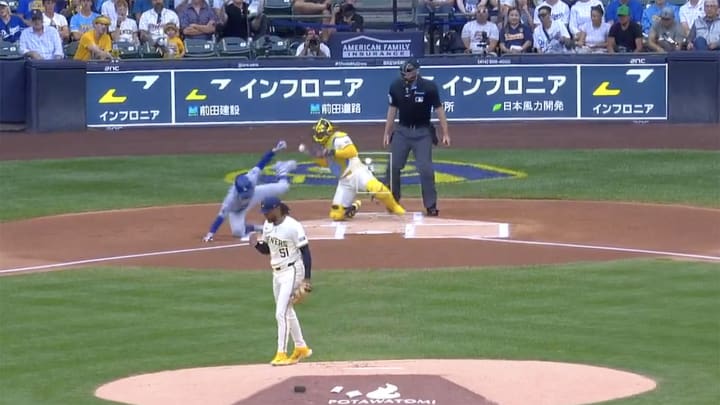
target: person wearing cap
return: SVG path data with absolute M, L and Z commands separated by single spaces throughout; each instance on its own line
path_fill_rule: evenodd
M 648 47 L 653 51 L 661 53 L 681 50 L 686 40 L 682 28 L 675 18 L 675 10 L 670 7 L 666 7 L 661 12 L 659 16 L 659 20 L 651 27 L 648 38 Z
M 51 26 L 57 30 L 62 41 L 65 42 L 69 41 L 70 35 L 68 22 L 65 16 L 56 11 L 56 0 L 43 0 L 44 11 L 43 12 L 43 22 L 45 26 Z
M 535 27 L 541 25 L 542 21 L 541 17 L 539 15 L 539 11 L 541 7 L 548 7 L 551 9 L 550 14 L 552 21 L 558 21 L 564 25 L 568 26 L 570 15 L 570 8 L 566 2 L 559 0 L 546 0 L 539 3 L 536 9 L 535 7 L 533 22 Z
M 39 10 L 33 10 L 31 14 L 31 26 L 23 30 L 21 34 L 18 42 L 20 53 L 31 59 L 39 60 L 60 59 L 64 59 L 64 53 L 59 33 L 54 27 L 48 26 L 44 26 L 43 19 L 43 13 Z
M 110 19 L 104 16 L 97 16 L 93 23 L 93 30 L 85 32 L 80 39 L 77 50 L 74 56 L 74 60 L 80 60 L 87 61 L 93 59 L 107 60 L 113 58 L 110 52 L 112 48 L 112 41 L 110 36 L 107 32 L 111 22 Z
M 630 10 L 627 6 L 623 5 L 617 8 L 617 16 L 618 22 L 614 23 L 611 27 L 608 35 L 607 48 L 608 53 L 638 52 L 642 52 L 643 48 L 643 40 L 642 29 L 638 23 L 631 21 L 630 16 Z
M 184 57 L 185 53 L 185 49 L 184 44 L 182 40 L 179 36 L 179 30 L 177 26 L 173 23 L 169 23 L 165 26 L 164 30 L 167 37 L 165 45 L 162 47 L 163 51 L 163 58 L 180 58 Z
M 644 7 L 642 3 L 638 0 L 612 0 L 607 6 L 605 12 L 605 17 L 607 22 L 613 23 L 618 21 L 618 16 L 617 12 L 620 6 L 625 6 L 628 8 L 628 14 L 630 22 L 641 23 Z
M 320 40 L 320 36 L 316 30 L 312 28 L 307 30 L 303 43 L 299 45 L 296 51 L 296 56 L 307 56 L 329 58 L 331 57 L 331 52 L 328 46 Z
M 272 196 L 261 200 L 261 211 L 265 218 L 261 236 L 254 232 L 249 236 L 249 244 L 262 254 L 270 256 L 270 264 L 273 274 L 273 292 L 276 305 L 275 314 L 277 325 L 277 351 L 270 364 L 274 366 L 285 366 L 295 364 L 301 360 L 310 357 L 313 353 L 305 341 L 295 309 L 295 302 L 301 297 L 297 296 L 301 287 L 306 293 L 311 291 L 312 258 L 308 239 L 303 225 L 289 214 L 289 207 L 277 197 Z M 288 357 L 288 337 L 293 338 L 294 348 L 292 354 Z
M 539 7 L 538 13 L 541 23 L 535 29 L 533 33 L 533 45 L 538 53 L 563 53 L 567 48 L 566 44 L 571 44 L 571 38 L 565 24 L 558 20 L 553 20 L 550 7 L 546 5 Z
M 720 16 L 718 13 L 718 0 L 705 0 L 704 7 L 704 16 L 699 18 L 695 21 L 688 37 L 688 49 L 691 50 L 693 49 L 703 51 L 711 50 L 716 51 L 720 50 Z
M 80 11 L 71 17 L 70 22 L 70 29 L 73 40 L 79 40 L 85 33 L 93 30 L 95 24 L 96 18 L 100 16 L 99 14 L 95 13 L 92 9 L 93 0 L 80 0 Z
M 393 81 L 389 88 L 388 98 L 389 102 L 382 144 L 390 147 L 391 157 L 391 165 L 387 166 L 386 183 L 390 188 L 398 204 L 401 198 L 401 171 L 405 167 L 410 151 L 412 151 L 420 178 L 423 204 L 428 216 L 436 216 L 440 213 L 437 208 L 437 195 L 432 157 L 432 148 L 439 143 L 431 120 L 431 113 L 434 109 L 440 123 L 443 144 L 449 146 L 451 142 L 443 103 L 440 98 L 437 86 L 433 81 L 421 77 L 419 61 L 411 58 L 400 66 L 400 77 Z M 398 124 L 394 125 L 397 116 Z
M 20 37 L 22 30 L 27 27 L 27 24 L 19 17 L 15 15 L 11 15 L 9 5 L 6 0 L 0 0 L 0 39 L 4 41 L 13 43 L 17 41 Z
M 671 8 L 674 13 L 674 21 L 680 24 L 679 7 L 673 4 L 669 4 L 666 0 L 656 0 L 643 10 L 642 23 L 641 23 L 644 35 L 649 36 L 652 26 L 656 23 L 660 22 L 661 18 L 660 15 L 664 8 Z

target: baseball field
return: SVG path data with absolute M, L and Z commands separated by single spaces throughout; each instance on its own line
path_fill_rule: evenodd
M 509 223 L 508 238 L 469 238 L 462 235 L 412 239 L 395 234 L 351 234 L 342 239 L 311 238 L 315 292 L 297 310 L 314 355 L 305 363 L 276 369 L 268 364 L 275 351 L 274 305 L 267 259 L 230 235 L 225 224 L 212 245 L 200 241 L 217 212 L 231 173 L 248 169 L 279 139 L 287 139 L 291 149 L 277 158 L 305 160 L 294 148 L 309 133 L 305 127 L 97 131 L 78 134 L 0 134 L 0 404 L 296 404 L 424 403 L 438 405 L 611 403 L 615 404 L 720 404 L 720 200 L 720 131 L 719 127 L 618 124 L 451 125 L 454 146 L 436 150 L 435 159 L 447 166 L 438 175 L 440 219 Z M 307 167 L 285 197 L 295 217 L 305 223 L 325 221 L 334 187 L 324 174 Z M 378 151 L 381 125 L 345 127 L 362 151 Z M 408 211 L 421 211 L 417 184 L 404 187 Z M 386 395 L 376 402 L 349 394 L 352 387 L 362 394 L 384 386 Z M 366 199 L 361 212 L 369 214 L 383 210 Z M 414 184 L 412 163 L 404 174 Z M 298 384 L 306 388 L 302 394 L 291 391 Z

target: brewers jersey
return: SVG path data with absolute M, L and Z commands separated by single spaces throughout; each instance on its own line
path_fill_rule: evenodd
M 263 232 L 262 241 L 268 245 L 270 252 L 270 263 L 272 267 L 285 266 L 291 263 L 303 261 L 299 249 L 309 243 L 303 227 L 298 221 L 287 215 L 284 219 L 280 224 L 276 225 L 266 220 L 263 226 Z

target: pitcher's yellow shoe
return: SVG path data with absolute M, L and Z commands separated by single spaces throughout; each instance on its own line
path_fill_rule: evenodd
M 303 347 L 295 347 L 294 351 L 290 357 L 290 361 L 294 364 L 298 362 L 303 359 L 311 357 L 313 350 L 306 346 Z
M 395 214 L 396 215 L 404 215 L 406 212 L 406 210 L 400 205 L 396 203 L 396 205 L 392 208 L 391 213 Z
M 274 366 L 280 366 L 293 364 L 290 359 L 285 352 L 277 352 L 275 356 L 272 360 L 270 364 Z

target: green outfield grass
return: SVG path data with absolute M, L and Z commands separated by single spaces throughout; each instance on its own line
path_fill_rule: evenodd
M 366 359 L 455 358 L 537 359 L 601 365 L 645 374 L 659 381 L 659 390 L 617 403 L 628 404 L 714 405 L 720 397 L 717 384 L 720 379 L 718 336 L 720 305 L 720 273 L 716 265 L 655 260 L 509 269 L 412 271 L 318 272 L 315 276 L 316 293 L 299 311 L 307 339 L 315 349 L 315 361 Z M 266 272 L 191 271 L 178 269 L 99 268 L 1 278 L 0 291 L 4 308 L 0 342 L 2 349 L 0 385 L 2 404 L 102 404 L 91 395 L 97 385 L 124 376 L 167 369 L 270 361 L 275 349 L 275 328 L 270 275 Z
M 316 271 L 314 278 L 316 292 L 299 311 L 307 337 L 315 350 L 314 360 L 341 360 L 413 358 L 487 358 L 552 360 L 601 365 L 649 375 L 660 383 L 657 391 L 616 402 L 625 405 L 708 405 L 720 402 L 720 264 L 665 260 L 638 260 L 603 263 L 483 269 L 452 269 L 412 272 L 387 269 L 367 272 Z M 17 405 L 55 404 L 76 405 L 107 403 L 92 397 L 95 386 L 125 376 L 158 370 L 269 361 L 276 347 L 270 275 L 265 271 L 249 272 L 132 268 L 118 266 L 0 277 L 0 404 Z M 720 153 L 696 151 L 557 151 L 437 150 L 436 159 L 491 165 L 526 173 L 525 178 L 438 185 L 441 197 L 572 199 L 676 203 L 720 208 Z M 229 185 L 222 180 L 227 173 L 252 166 L 260 156 L 230 154 L 0 162 L 0 221 L 79 211 L 189 203 L 219 203 Z M 287 199 L 329 198 L 331 187 L 294 186 Z M 406 187 L 407 195 L 418 195 L 418 187 Z
M 720 207 L 720 153 L 699 151 L 617 151 L 603 150 L 581 151 L 558 151 L 438 150 L 436 159 L 492 165 L 527 173 L 527 177 L 520 179 L 501 179 L 468 183 L 439 184 L 440 197 L 460 197 L 611 200 L 674 203 Z M 254 166 L 260 155 L 189 155 L 185 156 L 95 158 L 64 160 L 0 161 L 0 221 L 69 212 L 186 203 L 220 202 L 228 185 L 223 180 L 225 173 Z M 326 198 L 332 194 L 331 187 L 315 187 L 298 185 L 292 189 L 287 199 Z M 408 186 L 404 190 L 406 196 L 419 196 L 418 186 Z M 297 154 L 284 154 L 282 158 L 304 158 Z

